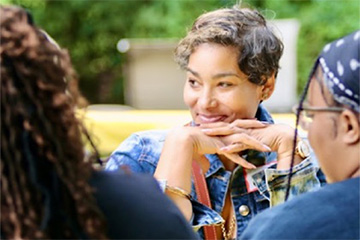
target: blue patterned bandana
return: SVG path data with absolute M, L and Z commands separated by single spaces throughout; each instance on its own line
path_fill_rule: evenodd
M 357 112 L 360 112 L 359 103 L 359 85 L 360 77 L 359 79 L 360 65 L 359 57 L 360 45 L 360 30 L 330 43 L 325 46 L 319 57 L 315 67 L 319 64 L 321 66 L 324 73 L 324 80 L 329 90 L 333 97 L 338 103 L 346 105 Z

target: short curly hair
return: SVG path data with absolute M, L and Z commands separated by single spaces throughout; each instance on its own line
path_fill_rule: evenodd
M 246 8 L 240 8 L 236 7 L 230 8 L 220 9 L 203 14 L 197 18 L 188 34 L 181 40 L 175 50 L 175 61 L 184 69 L 188 64 L 190 56 L 196 49 L 200 45 L 204 43 L 215 43 L 227 46 L 232 46 L 238 49 L 238 63 L 239 69 L 247 75 L 250 82 L 260 85 L 265 84 L 267 79 L 274 73 L 276 77 L 279 67 L 279 61 L 283 52 L 283 43 L 275 34 L 273 28 L 269 25 L 265 19 L 258 11 Z

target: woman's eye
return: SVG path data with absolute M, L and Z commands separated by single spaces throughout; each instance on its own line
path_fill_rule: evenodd
M 190 85 L 190 86 L 195 87 L 199 86 L 199 84 L 196 80 L 190 79 L 188 81 Z
M 221 87 L 228 87 L 233 86 L 233 84 L 229 82 L 220 82 L 218 85 Z

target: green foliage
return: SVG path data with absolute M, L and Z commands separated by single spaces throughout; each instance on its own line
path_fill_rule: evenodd
M 16 4 L 27 8 L 33 13 L 36 23 L 43 28 L 58 41 L 60 45 L 68 49 L 71 54 L 75 68 L 81 77 L 80 86 L 86 97 L 93 103 L 123 103 L 124 99 L 123 88 L 122 65 L 125 60 L 125 56 L 116 51 L 116 45 L 119 39 L 124 38 L 181 38 L 192 23 L 201 13 L 221 7 L 230 6 L 240 1 L 243 6 L 251 6 L 257 8 L 269 18 L 296 18 L 302 23 L 298 43 L 298 68 L 299 84 L 298 89 L 302 89 L 305 80 L 314 60 L 324 44 L 359 28 L 360 3 L 356 0 L 217 0 L 70 0 L 66 1 L 58 0 L 0 0 L 2 4 Z
M 307 80 L 309 72 L 316 58 L 325 44 L 354 31 L 360 29 L 360 3 L 358 0 L 330 1 L 326 1 L 314 1 L 313 4 L 305 6 L 303 10 L 301 21 L 301 29 L 298 44 L 298 70 L 299 68 L 298 92 L 302 89 Z
M 256 7 L 264 13 L 274 11 L 273 15 L 276 19 L 289 18 L 296 18 L 300 23 L 300 29 L 297 46 L 298 76 L 298 81 L 297 89 L 300 94 L 308 78 L 308 75 L 316 58 L 325 44 L 354 31 L 360 28 L 360 2 L 357 0 L 267 0 L 262 2 L 261 6 Z
M 130 37 L 139 37 L 162 38 L 172 38 L 176 37 L 179 38 L 185 35 L 187 27 L 190 27 L 192 23 L 198 16 L 204 12 L 222 7 L 221 1 L 215 0 L 209 0 L 207 1 L 151 1 L 152 3 L 147 6 L 140 8 L 137 16 L 132 24 L 130 32 Z

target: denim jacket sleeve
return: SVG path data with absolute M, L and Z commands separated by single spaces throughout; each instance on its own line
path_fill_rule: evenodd
M 314 154 L 310 156 L 297 165 L 293 167 L 293 169 L 290 186 L 289 199 L 290 199 L 304 193 L 314 191 L 320 188 L 324 183 L 325 179 L 323 174 L 316 163 L 316 158 Z M 270 206 L 272 207 L 284 202 L 288 183 L 288 178 L 290 170 L 278 170 L 270 168 L 265 170 L 267 188 L 270 194 Z
M 198 231 L 201 227 L 209 225 L 217 225 L 223 222 L 225 222 L 224 221 L 220 214 L 214 210 L 209 208 L 205 205 L 195 200 L 192 200 L 191 203 L 192 203 L 193 213 L 193 218 L 192 218 L 190 223 L 195 231 Z
M 109 171 L 115 171 L 119 169 L 123 166 L 127 166 L 133 172 L 153 174 L 155 171 L 163 146 L 163 145 L 167 132 L 162 130 L 160 131 L 153 131 L 138 132 L 133 134 L 119 145 L 119 146 L 111 155 L 106 165 L 105 169 Z M 198 202 L 197 200 L 193 199 L 192 204 L 194 213 L 191 222 L 193 226 L 194 230 L 198 230 L 201 226 L 221 223 L 223 221 L 219 213 Z M 195 197 L 195 193 L 193 190 L 191 196 Z

